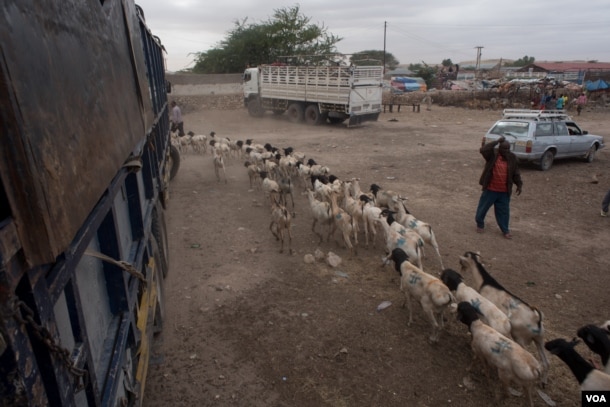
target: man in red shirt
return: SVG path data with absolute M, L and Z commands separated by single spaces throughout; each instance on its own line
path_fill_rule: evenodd
M 480 152 L 486 161 L 485 167 L 481 176 L 479 183 L 482 187 L 482 192 L 476 212 L 475 219 L 477 226 L 477 232 L 481 234 L 484 230 L 484 220 L 489 209 L 494 205 L 494 212 L 496 221 L 502 232 L 504 237 L 508 239 L 513 239 L 509 229 L 510 211 L 510 200 L 513 184 L 517 185 L 516 194 L 520 195 L 522 188 L 522 182 L 516 156 L 510 150 L 510 144 L 502 135 L 498 140 L 485 144 L 480 148 Z M 495 145 L 500 145 L 496 152 Z

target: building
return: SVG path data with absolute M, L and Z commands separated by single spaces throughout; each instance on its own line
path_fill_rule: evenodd
M 514 71 L 514 75 L 518 77 L 552 77 L 557 80 L 563 80 L 582 84 L 588 80 L 594 81 L 598 79 L 610 80 L 610 63 L 606 62 L 591 62 L 579 61 L 559 62 L 537 61 Z

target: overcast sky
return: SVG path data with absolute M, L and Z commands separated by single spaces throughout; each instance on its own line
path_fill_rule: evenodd
M 347 54 L 370 49 L 383 50 L 385 33 L 385 49 L 399 60 L 401 64 L 418 63 L 438 64 L 449 57 L 454 63 L 476 60 L 478 46 L 482 46 L 481 59 L 519 59 L 526 55 L 541 61 L 597 60 L 601 62 L 610 62 L 610 0 L 589 0 L 580 2 L 572 0 L 519 0 L 503 1 L 481 0 L 384 1 L 340 0 L 315 0 L 290 3 L 285 1 L 271 0 L 246 1 L 238 0 L 135 0 L 143 8 L 147 23 L 152 32 L 160 38 L 167 51 L 167 70 L 175 71 L 193 66 L 193 53 L 206 51 L 215 47 L 234 27 L 234 22 L 245 18 L 252 23 L 260 23 L 271 19 L 275 10 L 300 5 L 301 13 L 311 19 L 311 23 L 326 27 L 328 32 L 343 38 L 337 45 L 338 51 Z

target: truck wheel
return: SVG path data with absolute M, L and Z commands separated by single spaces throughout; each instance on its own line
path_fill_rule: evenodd
M 159 267 L 159 266 L 162 261 L 160 257 L 161 252 L 154 239 L 152 241 L 152 249 L 155 262 L 155 279 L 154 283 L 157 291 L 155 309 L 155 315 L 153 321 L 153 334 L 157 334 L 161 332 L 163 328 L 163 322 L 165 318 L 165 305 L 164 282 L 164 277 Z
M 287 114 L 290 121 L 294 123 L 299 123 L 303 121 L 304 117 L 304 112 L 303 107 L 301 104 L 297 103 L 293 103 L 288 107 L 287 112 Z
M 177 174 L 178 170 L 180 166 L 180 154 L 178 150 L 175 146 L 171 145 L 170 148 L 170 156 L 168 164 L 169 169 L 170 179 L 171 181 Z
M 306 124 L 311 125 L 320 125 L 323 121 L 323 116 L 320 112 L 317 105 L 313 104 L 307 106 L 304 113 L 304 117 Z
M 262 107 L 259 99 L 253 99 L 248 102 L 248 111 L 251 117 L 262 117 L 264 114 L 264 110 Z
M 152 211 L 151 232 L 153 237 L 157 245 L 159 256 L 159 260 L 160 264 L 158 266 L 161 271 L 164 278 L 167 277 L 169 270 L 169 246 L 166 226 L 163 209 L 158 206 Z

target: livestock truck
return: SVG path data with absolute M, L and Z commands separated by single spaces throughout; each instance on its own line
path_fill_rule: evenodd
M 338 123 L 348 120 L 348 125 L 356 125 L 366 121 L 376 121 L 382 109 L 383 68 L 379 66 L 309 66 L 264 65 L 254 68 L 247 68 L 243 75 L 244 104 L 252 117 L 262 117 L 266 111 L 271 111 L 275 114 L 287 114 L 289 120 L 296 123 L 303 122 L 312 125 L 318 125 L 325 122 Z
M 163 46 L 147 27 L 141 9 L 130 0 L 4 0 L 0 6 L 0 99 L 2 128 L 0 132 L 0 406 L 136 406 L 142 403 L 153 335 L 161 329 L 164 314 L 163 281 L 169 270 L 165 214 L 169 178 L 176 173 L 179 157 L 171 150 Z

